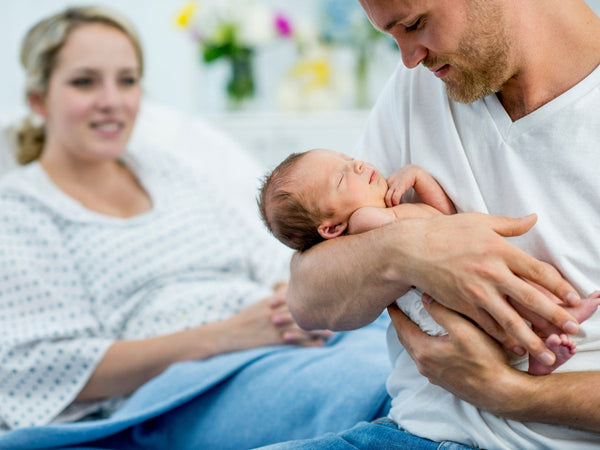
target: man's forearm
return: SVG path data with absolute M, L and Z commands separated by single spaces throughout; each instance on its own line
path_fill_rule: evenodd
M 484 408 L 504 417 L 518 421 L 539 422 L 570 427 L 600 433 L 600 371 L 556 373 L 543 376 L 536 376 L 514 371 L 509 380 L 504 387 L 506 395 L 503 401 L 492 408 Z M 503 397 L 496 397 L 496 402 Z
M 562 300 L 572 304 L 578 297 L 574 288 L 549 264 L 537 260 L 510 243 L 504 238 L 521 235 L 532 227 L 536 219 L 534 215 L 518 219 L 474 213 L 441 215 L 425 219 L 407 219 L 358 235 L 334 239 L 320 244 L 293 259 L 288 297 L 290 308 L 300 326 L 310 329 L 325 328 L 341 330 L 359 327 L 374 319 L 388 305 L 414 285 L 444 305 L 469 317 L 508 349 L 523 348 L 544 364 L 552 363 L 550 350 L 506 300 L 507 295 L 567 333 L 577 332 L 576 318 L 525 281 L 530 280 L 546 288 Z
M 390 224 L 388 226 L 355 236 L 346 236 L 324 242 L 303 253 L 295 254 L 292 261 L 290 283 L 288 289 L 288 303 L 291 311 L 300 326 L 309 329 L 326 329 L 343 330 L 356 328 L 366 325 L 376 318 L 389 304 L 408 290 L 411 286 L 401 280 L 401 258 L 394 258 L 393 248 L 386 243 L 392 235 L 398 241 L 403 238 L 400 230 L 393 229 L 400 224 Z

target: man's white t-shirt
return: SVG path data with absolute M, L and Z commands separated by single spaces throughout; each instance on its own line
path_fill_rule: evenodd
M 357 149 L 358 156 L 374 164 L 387 176 L 405 164 L 417 164 L 434 176 L 455 204 L 458 212 L 480 212 L 503 216 L 521 217 L 533 213 L 538 213 L 538 222 L 531 231 L 510 241 L 535 257 L 554 265 L 584 296 L 600 287 L 600 68 L 565 93 L 523 118 L 513 122 L 494 94 L 468 105 L 449 101 L 443 83 L 422 66 L 410 71 L 400 65 L 386 86 L 370 118 L 366 132 Z M 402 428 L 412 433 L 435 441 L 450 440 L 484 448 L 599 448 L 600 435 L 557 426 L 508 420 L 478 409 L 435 385 L 420 375 L 407 352 L 403 352 L 395 332 L 390 329 L 388 343 L 394 368 L 386 384 L 394 402 L 389 416 Z M 581 324 L 580 334 L 574 338 L 579 352 L 556 371 L 600 370 L 600 312 Z

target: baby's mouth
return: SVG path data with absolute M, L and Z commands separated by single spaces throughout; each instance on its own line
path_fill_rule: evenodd
M 371 184 L 377 177 L 377 172 L 374 170 L 373 170 L 370 176 L 369 180 L 369 184 Z

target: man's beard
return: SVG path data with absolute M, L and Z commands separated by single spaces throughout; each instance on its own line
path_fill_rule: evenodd
M 510 77 L 508 64 L 509 56 L 509 42 L 504 32 L 502 16 L 492 8 L 485 11 L 473 11 L 470 20 L 473 26 L 460 41 L 459 48 L 454 56 L 444 57 L 435 56 L 427 59 L 422 63 L 428 68 L 439 67 L 447 63 L 452 67 L 452 71 L 442 79 L 445 83 L 448 96 L 453 100 L 463 103 L 470 103 L 493 93 L 498 93 Z M 489 30 L 499 30 L 491 35 Z

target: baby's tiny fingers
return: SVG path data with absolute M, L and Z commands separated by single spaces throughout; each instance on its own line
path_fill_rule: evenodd
M 392 203 L 392 195 L 394 191 L 393 189 L 388 189 L 387 193 L 386 191 L 385 200 L 386 206 L 389 207 L 393 206 Z
M 402 195 L 401 191 L 394 191 L 394 193 L 392 197 L 392 206 L 396 206 L 400 204 L 400 202 Z

